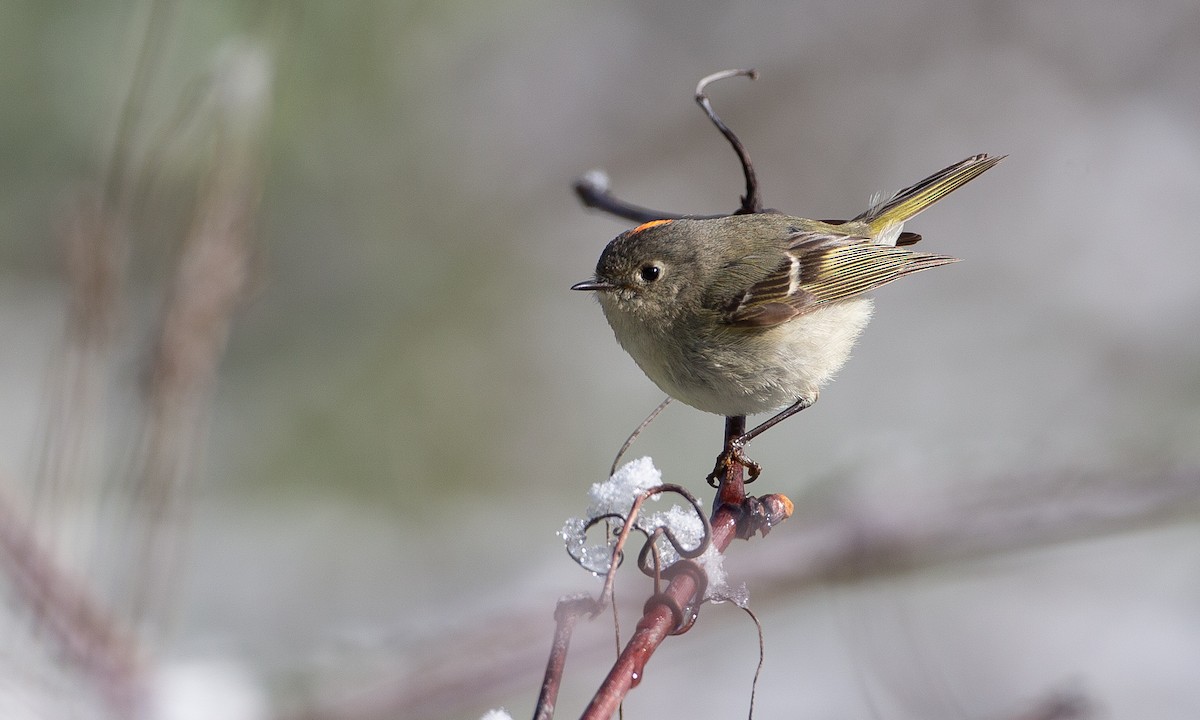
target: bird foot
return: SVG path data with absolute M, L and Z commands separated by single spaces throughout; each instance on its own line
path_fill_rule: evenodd
M 761 473 L 761 465 L 747 457 L 744 453 L 742 443 L 735 440 L 719 455 L 712 471 L 706 478 L 711 487 L 718 487 L 721 481 L 736 462 L 747 470 L 747 476 L 743 482 L 750 483 L 757 479 Z

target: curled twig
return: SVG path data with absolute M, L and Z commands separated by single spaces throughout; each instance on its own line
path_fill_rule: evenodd
M 640 223 L 658 219 L 674 219 L 687 218 L 704 219 L 724 217 L 728 214 L 708 215 L 685 214 L 648 208 L 619 199 L 612 194 L 609 176 L 603 170 L 593 169 L 574 181 L 573 189 L 585 207 L 597 209 L 620 218 Z M 710 120 L 730 143 L 737 155 L 741 164 L 746 185 L 746 194 L 740 198 L 742 206 L 733 214 L 746 214 L 763 212 L 756 174 L 748 153 L 739 138 L 716 114 L 705 92 L 707 86 L 713 82 L 731 77 L 744 76 L 753 80 L 758 77 L 757 71 L 752 69 L 736 69 L 722 71 L 703 78 L 696 88 L 695 99 Z
M 579 565 L 585 569 L 595 573 L 608 572 L 614 567 L 619 566 L 623 561 L 623 548 L 614 546 L 607 568 L 603 570 L 598 569 L 591 564 L 591 559 L 586 556 L 585 548 L 581 550 L 581 554 L 576 554 L 568 543 L 567 549 L 568 555 Z M 615 512 L 598 514 L 588 519 L 581 529 L 585 535 L 591 529 L 605 521 L 614 521 L 614 524 L 619 523 L 623 526 L 626 522 L 626 516 Z
M 741 197 L 741 208 L 734 214 L 749 214 L 762 212 L 762 204 L 759 195 L 757 178 L 750 158 L 743 144 L 734 132 L 717 116 L 705 91 L 708 85 L 716 81 L 732 77 L 745 76 L 752 80 L 758 79 L 758 72 L 753 69 L 734 69 L 714 73 L 704 78 L 698 83 L 695 94 L 695 98 L 710 120 L 729 142 L 737 154 L 741 163 L 746 185 L 746 194 Z
M 672 636 L 687 633 L 698 619 L 698 607 L 704 602 L 709 591 L 708 572 L 693 559 L 684 559 L 673 564 L 662 573 L 662 577 L 670 582 L 682 575 L 688 575 L 695 588 L 686 605 L 682 605 L 668 593 L 657 591 L 657 578 L 656 582 L 656 592 L 646 603 L 647 608 L 653 603 L 663 603 L 671 610 L 675 619 L 675 627 L 671 632 Z
M 646 536 L 646 542 L 639 554 L 639 568 L 648 575 L 655 578 L 657 591 L 661 565 L 658 559 L 657 540 L 663 537 L 681 559 L 692 559 L 702 554 L 711 545 L 712 529 L 698 499 L 682 486 L 666 483 L 645 490 L 634 499 L 627 514 L 604 513 L 588 519 L 582 529 L 584 533 L 602 521 L 620 521 L 621 528 L 611 549 L 611 557 L 602 591 L 597 601 L 597 608 L 604 607 L 610 600 L 616 571 L 622 561 L 626 542 L 630 532 L 635 530 Z M 678 494 L 689 502 L 701 524 L 703 532 L 700 540 L 693 549 L 683 545 L 672 528 L 663 524 L 650 529 L 638 525 L 637 518 L 645 501 L 666 493 Z M 596 568 L 590 566 L 583 554 L 577 556 L 568 545 L 568 553 L 576 563 L 596 573 Z M 645 561 L 650 552 L 655 554 L 655 561 L 652 565 Z

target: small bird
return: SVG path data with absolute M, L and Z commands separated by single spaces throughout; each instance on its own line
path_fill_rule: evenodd
M 776 415 L 727 444 L 709 478 L 710 482 L 734 461 L 745 466 L 752 481 L 762 469 L 743 454 L 745 444 L 770 427 L 815 403 L 821 389 L 839 371 L 871 316 L 874 302 L 865 293 L 906 275 L 954 262 L 956 258 L 907 250 L 921 235 L 903 231 L 904 222 L 998 163 L 1003 157 L 980 154 L 948 167 L 872 206 L 851 221 L 820 221 L 767 212 L 703 219 L 663 219 L 646 222 L 614 238 L 601 253 L 593 279 L 575 284 L 571 290 L 594 291 L 617 340 L 647 376 L 669 396 L 702 411 L 733 417 L 780 411 Z

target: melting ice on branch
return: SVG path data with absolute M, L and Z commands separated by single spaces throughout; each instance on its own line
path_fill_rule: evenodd
M 662 475 L 648 456 L 625 464 L 606 481 L 593 484 L 589 491 L 589 504 L 584 518 L 569 517 L 559 535 L 564 539 L 568 552 L 582 567 L 596 574 L 609 572 L 616 540 L 637 497 L 662 485 Z M 649 535 L 658 527 L 668 529 L 684 549 L 698 547 L 705 537 L 704 523 L 692 507 L 673 506 L 651 513 L 642 511 L 635 520 L 635 528 Z M 696 560 L 708 574 L 708 587 L 705 599 L 727 599 L 735 595 L 728 586 L 721 555 L 711 546 Z M 601 517 L 607 520 L 608 536 L 604 543 L 588 545 L 586 528 Z M 657 550 L 664 568 L 678 561 L 679 555 L 665 538 L 658 538 Z M 650 497 L 656 501 L 662 498 L 660 493 Z

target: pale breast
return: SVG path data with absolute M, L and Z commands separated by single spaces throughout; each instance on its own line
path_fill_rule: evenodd
M 750 415 L 778 410 L 792 404 L 801 397 L 815 398 L 821 387 L 831 380 L 848 358 L 854 343 L 868 322 L 874 305 L 869 298 L 856 298 L 833 303 L 776 326 L 763 329 L 732 329 L 686 343 L 675 333 L 652 334 L 630 317 L 609 317 L 616 339 L 654 383 L 671 397 L 703 411 L 727 416 Z

